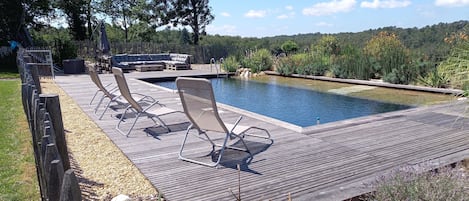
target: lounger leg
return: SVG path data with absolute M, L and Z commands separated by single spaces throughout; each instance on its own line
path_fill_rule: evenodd
M 123 122 L 124 117 L 127 113 L 128 110 L 131 110 L 130 105 L 129 108 L 128 106 L 122 115 L 117 125 L 116 124 L 116 128 L 119 132 L 127 137 L 128 137 L 130 133 L 135 125 L 141 113 L 138 113 L 137 116 L 134 121 L 130 129 L 126 132 L 124 132 L 124 131 L 120 129 L 120 125 L 122 121 Z
M 265 129 L 257 127 L 251 127 L 251 128 L 247 130 L 240 134 L 239 135 L 243 137 L 246 135 L 249 136 L 261 138 L 266 139 L 270 139 L 271 137 L 270 133 Z M 267 135 L 268 136 L 259 135 L 245 133 L 249 130 L 251 129 L 255 129 L 264 131 Z
M 228 139 L 229 139 L 229 135 L 228 133 L 224 140 L 223 145 L 220 149 L 220 152 L 217 160 L 213 165 L 214 167 L 218 166 L 218 165 L 220 162 L 224 152 L 227 145 Z
M 97 95 L 100 91 L 101 90 L 97 90 L 91 100 L 89 104 L 90 105 L 91 105 Z
M 165 121 L 161 121 L 163 120 L 157 116 L 151 116 L 151 117 L 149 116 L 150 119 L 157 125 L 159 125 L 167 129 L 168 132 L 171 132 L 171 129 L 163 122 Z M 158 121 L 158 122 L 154 119 L 152 118 L 156 118 Z
M 104 95 L 103 98 L 102 96 L 98 103 L 95 107 L 94 109 L 94 113 L 97 114 L 97 111 L 103 101 L 105 97 Z
M 192 124 L 186 129 L 186 133 L 185 135 L 181 146 L 180 149 L 178 158 L 184 160 L 185 160 L 185 159 L 182 154 L 183 152 L 184 147 L 188 136 L 189 132 L 192 128 Z
M 111 99 L 106 105 L 106 107 L 105 107 L 103 112 L 101 114 L 98 119 L 101 120 L 104 115 L 109 107 L 111 106 L 109 105 L 113 102 L 112 101 Z
M 133 129 L 137 121 L 141 114 L 142 113 L 138 113 L 133 123 L 132 124 L 132 125 L 126 134 L 126 137 L 128 137 Z
M 189 132 L 192 128 L 193 126 L 192 124 L 187 128 L 186 133 L 184 138 L 180 149 L 178 158 L 181 160 L 182 160 L 198 164 L 212 167 L 216 167 L 220 163 L 222 155 L 223 155 L 224 149 L 226 146 L 226 144 L 228 140 L 228 138 L 225 138 L 224 144 L 225 146 L 222 146 L 222 148 L 218 157 L 217 161 L 213 163 L 207 163 L 184 157 L 183 154 L 184 147 L 189 134 Z M 211 153 L 213 153 L 215 149 L 215 145 L 205 132 L 199 131 L 199 133 L 203 133 L 207 137 L 208 141 L 212 144 L 212 149 Z

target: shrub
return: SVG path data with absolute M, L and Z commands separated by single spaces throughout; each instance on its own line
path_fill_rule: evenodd
M 224 71 L 225 70 L 227 72 L 236 72 L 236 71 L 239 67 L 239 63 L 236 58 L 237 57 L 231 56 L 230 56 L 225 60 L 224 61 L 222 66 Z
M 438 66 L 438 73 L 443 76 L 449 79 L 450 85 L 455 88 L 465 89 L 464 87 L 468 85 L 469 81 L 469 39 L 468 41 L 463 42 L 459 45 L 453 48 L 450 56 Z
M 53 55 L 54 63 L 56 63 L 60 66 L 62 66 L 62 61 L 66 59 L 73 59 L 77 57 L 77 49 L 73 41 L 64 39 L 57 39 L 53 50 Z
M 72 59 L 77 57 L 77 48 L 72 38 L 72 37 L 67 29 L 62 28 L 60 29 L 45 29 L 38 31 L 32 31 L 32 35 L 34 43 L 38 46 L 51 47 L 53 59 L 55 64 L 62 66 L 62 61 L 65 59 Z
M 291 66 L 294 66 L 294 73 L 301 74 L 309 74 L 310 70 L 310 68 L 312 65 L 312 60 L 310 55 L 306 53 L 303 53 L 299 54 L 295 54 L 290 56 L 291 59 L 289 61 Z
M 409 64 L 403 64 L 396 68 L 393 68 L 391 72 L 386 74 L 383 78 L 383 81 L 388 82 L 395 84 L 410 84 L 411 82 L 417 78 L 417 70 L 415 65 Z
M 418 79 L 418 81 L 422 84 L 426 86 L 442 88 L 446 88 L 449 81 L 444 75 L 441 75 L 436 69 L 426 75 L 425 77 L 420 76 Z
M 252 56 L 246 58 L 242 61 L 242 65 L 247 68 L 250 68 L 253 73 L 271 69 L 273 64 L 272 56 L 271 55 L 268 49 L 260 49 L 252 54 Z
M 309 55 L 308 60 L 309 63 L 307 71 L 309 75 L 321 76 L 325 74 L 328 69 L 329 71 L 330 65 L 330 56 L 320 54 L 316 54 L 312 53 L 314 54 Z
M 277 66 L 276 70 L 279 74 L 287 76 L 293 74 L 294 72 L 295 74 L 296 68 L 293 61 L 291 57 L 284 57 L 278 59 Z
M 0 63 L 2 63 L 2 65 L 0 67 L 0 72 L 6 72 L 13 73 L 17 73 L 18 71 L 16 63 L 16 52 L 11 52 L 10 54 L 6 55 L 0 55 Z
M 369 40 L 364 48 L 364 53 L 369 57 L 373 59 L 371 64 L 372 64 L 375 71 L 381 76 L 385 76 L 389 73 L 393 73 L 393 68 L 398 68 L 402 65 L 408 63 L 408 51 L 395 34 L 386 32 L 381 32 Z M 390 75 L 391 77 L 395 75 Z
M 332 62 L 332 66 L 331 70 L 334 76 L 341 78 L 358 79 L 369 80 L 372 76 L 374 71 L 366 58 L 363 53 L 359 49 L 352 46 L 346 46 L 342 52 L 344 54 L 333 57 Z
M 436 172 L 428 172 L 417 174 L 415 169 L 394 172 L 390 177 L 382 177 L 377 180 L 374 186 L 373 192 L 367 198 L 367 200 L 378 200 L 382 201 L 401 200 L 430 200 L 434 201 L 441 200 L 466 200 L 469 196 L 469 192 L 465 188 L 467 181 L 462 175 L 462 173 L 448 168 L 444 168 Z

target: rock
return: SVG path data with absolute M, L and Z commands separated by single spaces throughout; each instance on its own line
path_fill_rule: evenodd
M 117 196 L 112 199 L 111 201 L 132 201 L 132 200 L 129 196 L 121 194 Z

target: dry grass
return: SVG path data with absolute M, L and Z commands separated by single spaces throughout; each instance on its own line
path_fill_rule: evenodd
M 70 97 L 51 80 L 42 79 L 41 84 L 44 93 L 53 93 L 59 95 L 66 136 L 67 144 L 73 168 L 78 177 L 82 191 L 83 198 L 87 200 L 107 200 L 120 194 L 128 195 L 133 198 L 148 200 L 156 199 L 158 192 L 151 184 L 106 135 L 78 106 Z

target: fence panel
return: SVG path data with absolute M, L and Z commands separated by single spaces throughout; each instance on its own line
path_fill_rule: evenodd
M 27 117 L 32 139 L 38 181 L 41 194 L 41 199 L 50 201 L 61 200 L 81 200 L 81 194 L 78 182 L 76 179 L 70 166 L 65 138 L 59 99 L 58 94 L 42 94 L 39 77 L 43 76 L 42 72 L 38 71 L 39 65 L 32 63 L 34 59 L 27 51 L 21 48 L 18 52 L 17 61 L 18 69 L 21 75 L 22 86 L 21 87 L 21 93 L 24 112 Z

